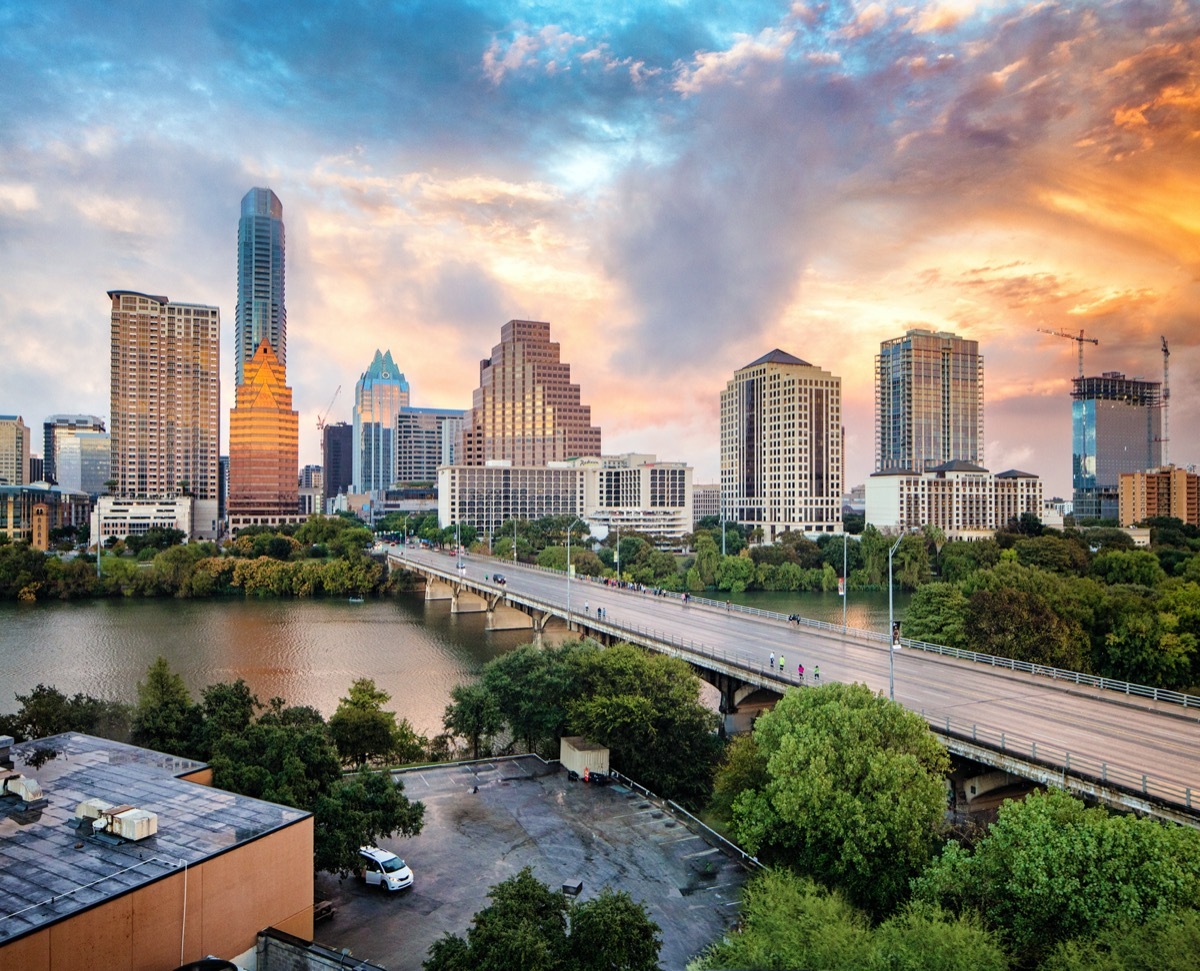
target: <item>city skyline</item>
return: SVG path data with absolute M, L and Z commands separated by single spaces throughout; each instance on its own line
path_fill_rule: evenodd
M 316 419 L 338 385 L 351 386 L 375 347 L 390 346 L 419 406 L 466 408 L 495 329 L 508 319 L 548 320 L 610 452 L 647 451 L 694 464 L 697 482 L 717 479 L 720 393 L 730 372 L 780 346 L 841 376 L 846 433 L 845 486 L 863 482 L 874 464 L 873 359 L 880 343 L 920 326 L 976 340 L 987 361 L 986 465 L 1037 472 L 1050 495 L 1070 495 L 1073 343 L 1036 330 L 1086 331 L 1085 371 L 1161 380 L 1160 333 L 1172 346 L 1172 461 L 1196 464 L 1196 343 L 1200 334 L 1200 154 L 1196 150 L 1200 17 L 1193 5 L 1167 2 L 1071 7 L 1063 3 L 840 4 L 812 10 L 793 3 L 521 7 L 413 3 L 384 17 L 305 4 L 263 5 L 253 18 L 233 18 L 215 4 L 178 13 L 131 5 L 104 11 L 67 3 L 50 10 L 0 1 L 6 40 L 0 62 L 0 258 L 7 271 L 0 307 L 10 352 L 0 364 L 1 412 L 23 415 L 32 428 L 54 413 L 108 413 L 106 290 L 128 288 L 222 308 L 222 347 L 232 347 L 237 284 L 229 231 L 249 186 L 269 187 L 286 201 L 288 217 L 288 375 L 300 414 L 300 463 L 320 461 Z M 345 397 L 329 422 L 350 417 Z

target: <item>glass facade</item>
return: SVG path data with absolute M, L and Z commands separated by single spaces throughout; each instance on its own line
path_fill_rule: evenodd
M 282 203 L 272 190 L 254 187 L 242 199 L 238 235 L 238 296 L 235 319 L 235 339 L 236 343 L 235 376 L 237 386 L 243 383 L 245 365 L 252 359 L 263 339 L 269 343 L 280 363 L 286 368 L 285 241 Z
M 1073 498 L 1075 519 L 1119 519 L 1119 487 L 1121 474 L 1144 471 L 1160 466 L 1162 461 L 1162 400 L 1160 383 L 1127 378 L 1119 372 L 1106 372 L 1099 376 L 1073 379 L 1072 404 Z
M 298 516 L 298 413 L 292 409 L 292 390 L 286 384 L 285 371 L 269 344 L 264 340 L 255 356 L 246 366 L 244 383 L 236 388 L 236 404 L 230 415 L 230 489 L 227 505 L 231 520 L 237 518 L 244 524 L 256 517 Z
M 371 365 L 356 384 L 353 420 L 353 453 L 352 490 L 356 492 L 383 491 L 396 481 L 396 432 L 398 415 L 409 403 L 409 385 L 392 358 L 390 351 L 383 353 L 377 350 Z
M 978 352 L 978 343 L 949 333 L 912 329 L 904 337 L 882 342 L 876 361 L 876 471 L 922 471 L 956 460 L 982 465 L 984 460 L 984 400 L 983 359 Z

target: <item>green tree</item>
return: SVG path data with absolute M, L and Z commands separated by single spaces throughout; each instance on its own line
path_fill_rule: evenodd
M 587 642 L 567 641 L 560 645 L 542 649 L 533 644 L 524 645 L 487 663 L 483 671 L 481 684 L 491 696 L 510 733 L 531 752 L 556 753 L 558 740 L 565 732 L 568 702 L 580 691 L 580 671 L 573 659 L 582 651 L 595 651 L 595 646 Z
M 214 748 L 219 739 L 227 735 L 237 735 L 247 730 L 262 705 L 242 678 L 232 683 L 217 683 L 206 687 L 202 692 L 201 717 L 195 729 L 190 748 L 195 757 L 206 761 L 211 759 Z
M 927 864 L 939 844 L 939 833 L 946 803 L 945 776 L 949 769 L 948 754 L 919 716 L 871 691 L 864 685 L 829 684 L 815 690 L 789 691 L 774 708 L 756 721 L 753 737 L 769 780 L 764 787 L 746 790 L 733 801 L 734 831 L 739 842 L 752 853 L 765 852 L 769 858 L 793 865 L 841 887 L 852 899 L 878 914 L 890 912 L 907 896 L 908 881 Z
M 123 703 L 102 700 L 80 693 L 68 697 L 53 686 L 38 684 L 28 695 L 14 695 L 20 706 L 16 714 L 5 718 L 0 733 L 11 734 L 18 741 L 43 738 L 67 732 L 79 732 L 122 741 L 129 739 L 131 708 Z
M 1003 588 L 995 590 L 978 590 L 970 596 L 966 612 L 968 647 L 975 652 L 1073 670 L 1086 669 L 1086 649 L 1081 632 L 1056 612 L 1044 596 L 1030 591 Z
M 570 931 L 568 945 L 576 971 L 659 971 L 658 957 L 661 949 L 660 928 L 648 915 L 643 905 L 637 903 L 625 891 L 615 891 L 606 885 L 597 897 L 574 905 L 569 912 Z
M 1040 971 L 1192 971 L 1200 954 L 1200 912 L 1193 910 L 1166 914 L 1142 924 L 1124 923 L 1103 932 L 1094 938 L 1061 942 L 1040 966 Z
M 1058 942 L 1089 939 L 1112 928 L 1127 927 L 1176 912 L 1195 909 L 1200 885 L 1200 831 L 1085 807 L 1082 802 L 1061 791 L 1053 790 L 1004 804 L 994 824 L 972 852 L 955 843 L 948 844 L 941 855 L 913 885 L 918 898 L 959 909 L 977 911 L 989 926 L 1001 933 L 1021 962 L 1033 963 Z
M 968 642 L 967 631 L 968 601 L 957 585 L 946 583 L 929 583 L 921 586 L 913 596 L 904 620 L 904 634 L 909 638 L 957 648 L 965 648 Z
M 313 806 L 315 869 L 346 876 L 359 864 L 358 850 L 360 846 L 377 844 L 382 840 L 398 835 L 408 838 L 420 834 L 424 818 L 424 804 L 410 800 L 405 796 L 403 783 L 387 773 L 360 769 L 355 775 L 335 780 L 325 792 L 318 795 Z
M 193 703 L 181 676 L 173 671 L 164 657 L 159 656 L 147 671 L 146 679 L 137 686 L 138 699 L 133 714 L 131 735 L 134 743 L 147 748 L 179 756 L 191 756 L 191 739 L 201 719 L 201 709 Z
M 486 687 L 480 684 L 454 686 L 451 693 L 451 704 L 446 707 L 443 719 L 445 729 L 454 736 L 465 739 L 469 744 L 473 759 L 478 759 L 485 745 L 490 746 L 491 741 L 503 726 L 503 719 L 495 700 Z
M 1132 584 L 1151 588 L 1160 585 L 1166 578 L 1166 573 L 1162 568 L 1157 557 L 1150 550 L 1117 550 L 1113 549 L 1099 554 L 1092 563 L 1091 572 L 1108 584 Z
M 405 721 L 405 728 L 398 724 L 395 713 L 384 710 L 383 706 L 392 698 L 388 693 L 378 689 L 372 678 L 358 678 L 351 685 L 348 696 L 340 699 L 338 708 L 329 721 L 329 728 L 343 763 L 361 766 L 371 762 L 385 761 L 398 755 L 401 741 L 405 741 L 408 756 L 421 757 L 424 747 L 420 738 Z

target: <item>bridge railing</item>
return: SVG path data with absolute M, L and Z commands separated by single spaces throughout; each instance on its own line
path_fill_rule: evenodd
M 1147 773 L 1138 773 L 1104 761 L 1081 756 L 1064 748 L 1049 745 L 1003 731 L 999 732 L 945 717 L 930 718 L 922 708 L 920 714 L 937 733 L 965 741 L 1039 765 L 1062 777 L 1064 789 L 1071 778 L 1099 784 L 1143 796 L 1161 802 L 1185 807 L 1189 811 L 1200 808 L 1200 777 L 1197 786 L 1185 786 L 1154 779 Z

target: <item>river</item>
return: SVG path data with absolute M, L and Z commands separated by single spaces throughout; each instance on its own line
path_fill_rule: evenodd
M 181 676 L 194 698 L 209 684 L 243 678 L 263 702 L 276 695 L 295 705 L 311 705 L 330 717 L 354 679 L 368 676 L 393 697 L 388 707 L 429 737 L 438 733 L 453 686 L 475 679 L 486 662 L 529 640 L 529 631 L 485 631 L 482 613 L 451 615 L 446 600 L 427 604 L 417 595 L 354 603 L 329 600 L 113 600 L 0 606 L 0 712 L 13 713 L 18 707 L 15 697 L 42 682 L 70 695 L 79 692 L 104 699 L 132 701 L 149 665 L 161 654 Z M 749 593 L 731 598 L 737 602 L 841 624 L 841 600 L 837 595 Z M 886 630 L 887 594 L 852 594 L 849 603 L 849 625 Z M 901 617 L 909 597 L 896 595 L 896 616 Z

